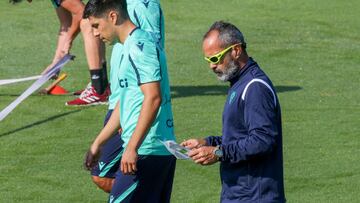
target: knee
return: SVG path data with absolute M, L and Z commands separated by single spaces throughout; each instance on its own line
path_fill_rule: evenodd
M 110 193 L 110 191 L 111 191 L 114 180 L 113 178 L 100 177 L 96 176 L 92 176 L 92 179 L 93 181 L 99 188 L 108 193 Z

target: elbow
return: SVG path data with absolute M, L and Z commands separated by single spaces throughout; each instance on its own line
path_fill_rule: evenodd
M 156 95 L 152 95 L 148 97 L 149 96 L 145 96 L 144 100 L 144 104 L 145 104 L 153 109 L 158 109 L 161 105 L 162 100 L 161 95 L 160 95 L 154 94 Z
M 154 107 L 159 108 L 161 106 L 162 100 L 161 95 L 157 95 L 157 96 L 153 98 L 153 103 Z

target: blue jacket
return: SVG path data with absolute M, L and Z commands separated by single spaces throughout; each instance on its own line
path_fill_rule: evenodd
M 221 202 L 257 202 L 262 203 L 285 202 L 283 175 L 282 139 L 281 112 L 279 102 L 274 88 L 271 81 L 251 57 L 244 68 L 239 72 L 235 78 L 231 79 L 227 99 L 224 107 L 222 123 L 223 123 L 222 136 L 211 136 L 206 138 L 207 144 L 213 146 L 219 146 L 223 153 L 220 166 L 220 173 L 222 184 Z

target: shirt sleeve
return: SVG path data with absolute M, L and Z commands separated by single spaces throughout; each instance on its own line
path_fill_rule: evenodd
M 160 6 L 160 5 L 161 4 L 150 1 L 151 2 L 140 3 L 136 3 L 132 12 L 133 12 L 130 16 L 131 20 L 139 27 L 144 30 L 152 33 L 155 35 L 156 39 L 160 39 L 161 37 L 162 14 Z
M 205 138 L 206 144 L 209 146 L 216 146 L 221 145 L 222 141 L 222 137 L 220 136 L 209 136 Z
M 136 75 L 138 81 L 138 85 L 151 82 L 160 81 L 161 79 L 161 71 L 159 57 L 159 52 L 157 48 L 155 43 L 151 41 L 139 41 L 130 47 L 130 52 L 129 59 L 132 66 Z
M 223 155 L 222 161 L 228 161 L 232 163 L 235 163 L 265 155 L 272 152 L 276 146 L 277 141 L 280 131 L 278 122 L 281 122 L 277 113 L 277 109 L 276 98 L 273 91 L 263 84 L 257 82 L 250 85 L 246 94 L 244 101 L 244 118 L 245 124 L 248 130 L 248 134 L 245 139 L 238 140 L 226 145 L 222 145 Z

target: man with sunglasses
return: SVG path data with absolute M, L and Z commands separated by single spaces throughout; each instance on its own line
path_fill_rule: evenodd
M 188 154 L 196 164 L 207 165 L 220 162 L 220 172 L 222 185 L 221 202 L 285 202 L 283 178 L 282 131 L 280 105 L 274 88 L 271 81 L 252 58 L 247 55 L 245 40 L 240 30 L 230 23 L 220 21 L 214 23 L 203 39 L 203 51 L 205 55 L 205 59 L 219 80 L 230 82 L 229 93 L 224 106 L 222 136 L 210 136 L 203 139 L 191 139 L 184 141 L 182 145 L 192 150 Z

